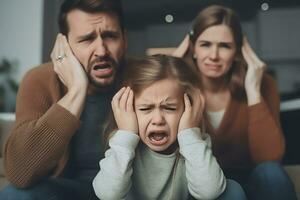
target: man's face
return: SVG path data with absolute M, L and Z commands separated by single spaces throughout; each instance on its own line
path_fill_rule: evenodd
M 84 68 L 92 86 L 96 88 L 104 88 L 111 85 L 114 81 L 118 67 L 125 54 L 126 45 L 126 40 L 120 26 L 117 15 L 109 12 L 89 13 L 77 9 L 73 9 L 67 16 L 67 20 L 69 27 L 68 40 L 71 48 L 75 56 Z
M 167 153 L 175 142 L 177 138 L 178 128 L 179 122 L 184 109 L 183 96 L 183 90 L 179 85 L 177 80 L 171 79 L 164 79 L 153 84 L 143 90 L 140 94 L 136 94 L 135 99 L 135 109 L 138 121 L 139 131 L 139 135 L 142 141 L 151 149 L 158 152 L 163 153 Z

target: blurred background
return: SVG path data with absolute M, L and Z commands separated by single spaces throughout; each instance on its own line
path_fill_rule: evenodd
M 268 68 L 276 77 L 282 100 L 293 99 L 300 96 L 300 0 L 228 0 L 153 0 L 149 1 L 143 0 L 122 0 L 127 24 L 129 42 L 128 55 L 144 55 L 147 50 L 151 52 L 161 48 L 168 48 L 177 46 L 191 27 L 192 21 L 200 9 L 211 4 L 221 4 L 234 8 L 240 16 L 244 31 L 257 54 L 268 64 Z M 14 94 L 20 81 L 27 70 L 43 62 L 49 61 L 49 56 L 58 30 L 57 25 L 57 16 L 62 0 L 29 0 L 25 1 L 15 0 L 1 0 L 0 5 L 0 83 L 0 111 L 14 111 Z
M 228 6 L 236 10 L 240 17 L 244 31 L 257 54 L 267 63 L 269 72 L 276 78 L 282 101 L 281 108 L 281 120 L 288 142 L 286 163 L 300 163 L 300 157 L 293 152 L 298 148 L 300 140 L 298 123 L 300 116 L 300 0 L 197 0 L 122 0 L 125 13 L 128 37 L 128 55 L 143 55 L 147 52 L 167 51 L 177 46 L 190 29 L 192 21 L 200 9 L 210 4 L 219 4 Z M 24 73 L 33 67 L 50 60 L 50 55 L 58 29 L 57 24 L 57 16 L 62 0 L 1 0 L 0 7 L 0 112 L 14 112 L 16 91 Z

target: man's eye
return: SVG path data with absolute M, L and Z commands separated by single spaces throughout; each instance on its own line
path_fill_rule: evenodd
M 81 40 L 79 40 L 79 43 L 88 42 L 92 40 L 92 38 L 85 38 Z
M 119 37 L 118 34 L 110 33 L 105 33 L 107 34 L 103 34 L 102 38 L 105 39 L 117 39 Z

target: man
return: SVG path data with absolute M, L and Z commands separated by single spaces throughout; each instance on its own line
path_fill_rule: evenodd
M 62 34 L 58 34 L 51 56 L 52 62 L 44 64 L 28 72 L 22 82 L 18 94 L 16 110 L 16 121 L 5 148 L 5 167 L 7 179 L 13 184 L 5 188 L 0 195 L 0 199 L 91 199 L 96 198 L 91 185 L 93 178 L 99 170 L 99 161 L 103 156 L 104 146 L 101 142 L 102 138 L 102 126 L 109 110 L 111 97 L 114 93 L 114 88 L 125 53 L 126 45 L 121 4 L 119 0 L 65 0 L 61 7 L 59 18 L 59 27 Z

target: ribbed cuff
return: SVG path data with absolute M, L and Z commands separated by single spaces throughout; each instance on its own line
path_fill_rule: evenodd
M 60 136 L 63 140 L 64 139 L 72 137 L 75 132 L 79 127 L 80 126 L 80 122 L 77 117 L 76 117 L 67 110 L 61 106 L 57 104 L 53 104 L 50 108 L 44 115 L 40 120 L 40 123 L 44 124 L 51 129 L 56 133 L 59 138 Z

